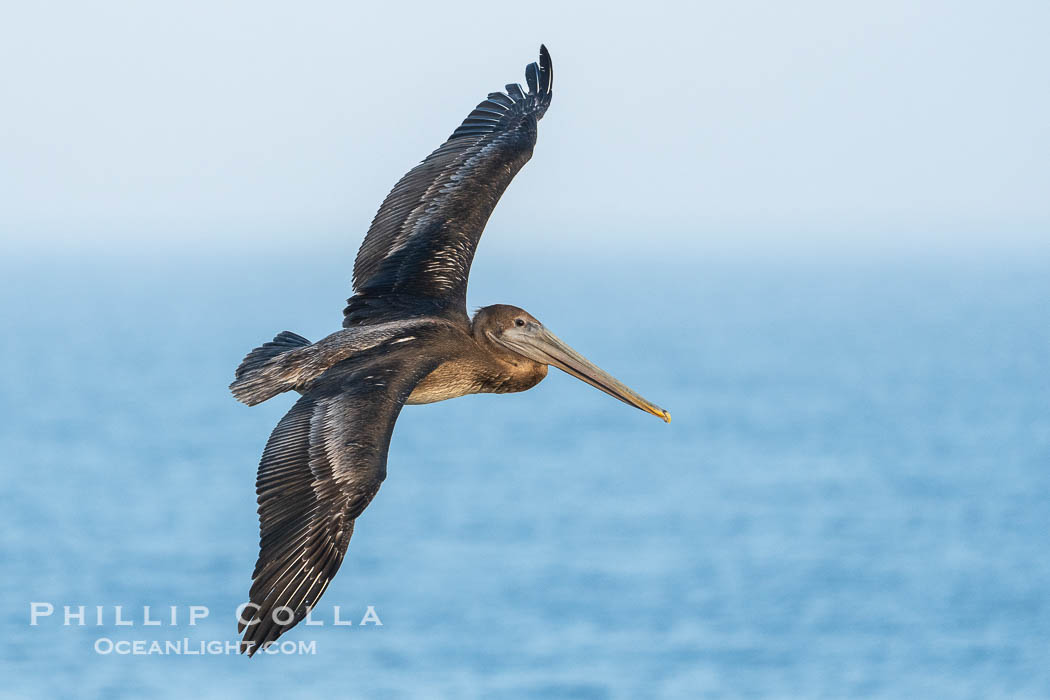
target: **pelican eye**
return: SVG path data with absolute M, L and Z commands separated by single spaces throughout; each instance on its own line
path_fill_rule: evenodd
M 514 322 L 516 326 L 521 327 L 525 326 L 525 322 L 523 319 L 519 318 L 514 320 Z

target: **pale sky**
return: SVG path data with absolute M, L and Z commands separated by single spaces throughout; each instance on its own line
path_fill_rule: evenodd
M 1050 250 L 1050 2 L 822 1 L 795 2 L 669 3 L 212 3 L 7 3 L 0 17 L 0 233 L 14 248 L 131 251 L 294 245 L 305 249 L 338 239 L 355 249 L 379 203 L 398 177 L 440 144 L 485 94 L 522 77 L 543 41 L 553 54 L 556 89 L 532 160 L 509 188 L 489 226 L 501 237 L 527 236 L 549 246 L 704 250 L 735 246 L 792 249 L 874 247 Z

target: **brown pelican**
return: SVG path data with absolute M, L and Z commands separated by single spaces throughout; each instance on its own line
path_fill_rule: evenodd
M 357 519 L 376 494 L 385 477 L 387 454 L 394 424 L 403 405 L 431 403 L 469 394 L 519 392 L 537 385 L 554 366 L 635 407 L 669 421 L 670 415 L 585 359 L 524 310 L 508 305 L 487 306 L 470 318 L 465 306 L 469 269 L 487 220 L 510 181 L 532 155 L 539 122 L 552 97 L 552 63 L 546 48 L 541 46 L 539 62 L 526 66 L 527 93 L 516 83 L 487 96 L 438 149 L 403 177 L 384 200 L 358 252 L 353 272 L 353 294 L 344 311 L 343 328 L 315 343 L 287 330 L 245 356 L 230 387 L 235 398 L 251 406 L 291 389 L 303 394 L 274 430 L 265 447 L 256 477 L 261 545 L 250 594 L 238 631 L 244 631 L 241 649 L 251 655 L 302 620 L 319 599 L 342 562 Z

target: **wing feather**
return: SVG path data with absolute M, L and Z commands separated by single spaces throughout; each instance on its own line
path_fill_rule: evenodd
M 386 475 L 386 460 L 391 434 L 400 409 L 418 381 L 435 367 L 439 359 L 421 359 L 405 351 L 384 347 L 336 366 L 295 404 L 273 430 L 260 462 L 257 484 L 260 526 L 260 551 L 249 595 L 251 604 L 237 630 L 244 633 L 241 649 L 251 656 L 302 620 L 319 599 L 343 561 L 357 519 L 374 497 Z
M 491 212 L 517 172 L 530 159 L 536 139 L 537 121 L 544 115 L 551 101 L 553 74 L 549 53 L 541 45 L 539 62 L 526 67 L 527 93 L 517 84 L 507 85 L 507 93 L 491 93 L 467 117 L 445 143 L 401 179 L 382 203 L 359 251 L 354 266 L 354 296 L 348 300 L 343 325 L 347 327 L 411 316 L 438 315 L 453 317 L 465 316 L 467 278 L 476 248 Z

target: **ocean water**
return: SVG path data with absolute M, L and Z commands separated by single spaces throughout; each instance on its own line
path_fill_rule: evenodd
M 478 259 L 471 303 L 518 303 L 600 365 L 673 413 L 669 426 L 558 372 L 523 395 L 471 397 L 404 410 L 394 435 L 387 481 L 357 525 L 347 558 L 317 609 L 320 625 L 298 627 L 281 639 L 314 643 L 313 653 L 271 655 L 98 653 L 98 642 L 235 640 L 235 608 L 245 597 L 258 549 L 253 476 L 264 441 L 294 397 L 285 395 L 250 410 L 232 400 L 225 389 L 243 353 L 284 328 L 315 338 L 338 328 L 349 261 L 184 259 L 5 263 L 3 268 L 4 388 L 0 409 L 3 686 L 0 693 L 20 697 L 212 697 L 256 696 L 682 698 L 713 697 L 1050 698 L 1050 262 L 885 262 L 542 261 L 525 265 L 495 255 Z M 85 625 L 63 623 L 64 606 L 86 606 Z M 30 625 L 32 602 L 51 603 L 56 612 Z M 189 626 L 189 606 L 207 606 L 208 616 Z M 369 605 L 383 624 L 360 625 Z M 355 625 L 334 625 L 334 605 Z M 143 606 L 163 625 L 144 625 Z M 115 605 L 133 625 L 115 625 Z

